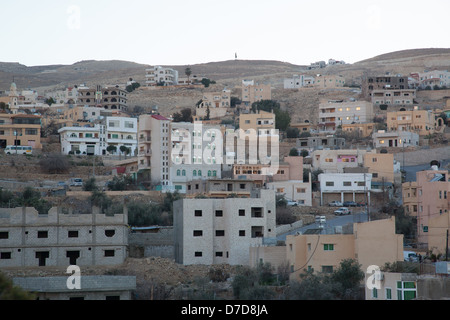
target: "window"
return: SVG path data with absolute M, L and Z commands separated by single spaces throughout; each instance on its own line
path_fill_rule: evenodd
M 372 291 L 372 298 L 376 298 L 374 299 L 378 298 L 378 292 L 377 288 L 373 288 Z
M 9 232 L 0 232 L 0 239 L 8 239 L 9 237 Z
M 195 257 L 202 257 L 202 252 L 196 251 L 194 254 Z
M 68 231 L 68 237 L 71 238 L 78 238 L 78 231 Z
M 104 257 L 114 257 L 115 255 L 115 250 L 105 250 L 104 253 Z
M 40 238 L 48 238 L 48 231 L 38 231 L 37 233 L 37 237 Z
M 416 298 L 416 283 L 411 281 L 407 281 L 403 282 L 398 280 L 397 285 L 397 296 L 398 300 L 410 300 Z
M 347 181 L 344 181 L 343 184 L 343 186 L 351 186 L 351 182 Z
M 324 251 L 334 251 L 334 244 L 324 244 Z
M 239 209 L 239 216 L 245 216 L 245 209 Z
M 108 237 L 113 237 L 115 234 L 115 230 L 111 229 L 112 230 L 105 230 L 105 236 Z
M 199 237 L 203 236 L 203 231 L 201 230 L 194 230 L 193 232 L 193 236 L 195 237 Z
M 297 188 L 297 193 L 305 193 L 306 191 L 306 189 L 304 188 Z
M 333 266 L 322 266 L 322 273 L 333 273 Z
M 386 300 L 392 300 L 392 292 L 391 288 L 386 288 L 385 291 Z
M 259 208 L 251 208 L 251 217 L 254 218 L 262 218 L 263 216 L 263 208 L 257 207 Z
M 215 212 L 215 216 L 218 217 L 222 217 L 223 215 L 223 211 L 221 210 L 216 210 Z
M 239 230 L 239 235 L 240 237 L 244 237 L 246 233 L 245 230 Z
M 332 181 L 327 181 L 326 184 L 326 186 L 334 186 L 334 182 Z
M 0 252 L 0 260 L 6 260 L 11 259 L 11 252 Z
M 194 216 L 195 215 L 197 217 L 201 217 L 202 215 L 202 210 L 195 210 Z
M 225 231 L 223 230 L 216 230 L 215 234 L 217 237 L 221 237 L 225 236 Z

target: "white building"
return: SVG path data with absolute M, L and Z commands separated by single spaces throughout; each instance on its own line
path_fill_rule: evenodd
M 408 147 L 419 147 L 419 134 L 409 131 L 390 131 L 386 132 L 385 130 L 380 130 L 372 134 L 373 143 L 375 148 L 390 147 L 401 147 L 399 148 Z
M 292 78 L 284 79 L 284 89 L 295 89 L 310 86 L 314 85 L 315 79 L 313 76 L 306 75 L 293 75 L 293 77 Z
M 250 247 L 263 245 L 263 238 L 276 238 L 276 217 L 275 194 L 272 190 L 260 189 L 256 197 L 246 198 L 204 199 L 183 199 L 174 202 L 175 262 L 186 265 L 199 264 L 208 265 L 217 264 L 250 265 Z
M 371 188 L 372 174 L 368 173 L 322 173 L 318 178 L 320 183 L 321 205 L 325 205 L 334 200 L 343 202 L 348 201 L 352 201 L 360 203 L 362 202 L 370 204 L 370 192 Z
M 178 71 L 174 69 L 160 66 L 154 66 L 146 69 L 146 85 L 149 86 L 163 85 L 165 86 L 174 85 L 178 85 Z
M 196 180 L 217 179 L 221 179 L 221 165 L 223 161 L 223 142 L 220 127 L 216 126 L 204 125 L 200 123 L 181 123 L 171 123 L 171 150 L 170 173 L 170 185 L 181 193 L 186 193 L 187 183 Z
M 127 154 L 133 155 L 137 153 L 137 119 L 125 117 L 107 117 L 105 123 L 82 127 L 64 127 L 58 130 L 61 142 L 61 152 L 64 154 L 74 153 L 75 154 L 100 155 L 106 155 L 107 153 L 118 154 L 122 153 L 120 149 L 123 145 L 131 151 Z M 106 149 L 111 145 L 116 147 L 116 152 L 110 152 Z

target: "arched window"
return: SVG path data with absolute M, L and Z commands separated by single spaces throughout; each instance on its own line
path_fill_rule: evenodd
M 200 176 L 202 176 L 202 171 L 200 170 L 198 170 L 198 176 L 202 177 Z
M 181 174 L 181 170 L 178 169 L 177 172 L 177 176 L 180 176 Z
M 212 173 L 209 169 L 208 173 L 208 177 L 211 177 Z
M 214 170 L 213 173 L 213 177 L 216 177 L 217 175 L 217 171 Z
M 182 176 L 186 176 L 186 170 L 183 169 L 182 172 Z
M 127 138 L 128 140 L 132 140 L 133 139 L 132 135 L 128 135 Z
M 70 138 L 77 138 L 78 137 L 77 134 L 73 133 L 70 135 Z
M 193 172 L 193 176 L 196 177 L 197 175 L 197 170 L 194 170 Z

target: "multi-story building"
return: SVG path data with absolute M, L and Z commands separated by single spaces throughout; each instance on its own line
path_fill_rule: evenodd
M 353 223 L 353 233 L 327 234 L 307 234 L 291 236 L 287 235 L 286 242 L 287 260 L 291 268 L 290 279 L 298 279 L 300 274 L 307 270 L 314 272 L 332 273 L 337 269 L 342 261 L 346 259 L 352 259 L 357 260 L 364 273 L 370 265 L 383 266 L 387 263 L 391 263 L 399 261 L 403 261 L 403 235 L 395 233 L 395 218 L 359 223 Z
M 211 265 L 216 264 L 243 265 L 249 265 L 249 252 L 251 246 L 261 246 L 265 238 L 276 238 L 276 214 L 275 195 L 273 191 L 260 189 L 250 198 L 204 199 L 184 199 L 175 201 L 173 205 L 174 217 L 175 249 L 175 262 L 186 265 L 197 264 Z
M 408 111 L 404 111 L 388 112 L 386 122 L 387 120 L 387 129 L 390 131 L 411 131 L 416 133 L 421 136 L 428 135 L 434 133 L 435 129 L 435 118 L 434 113 L 430 110 L 418 110 L 416 107 L 414 110 Z
M 317 136 L 302 138 L 298 138 L 296 144 L 298 148 L 313 150 L 328 148 L 331 149 L 344 149 L 346 141 L 345 138 L 339 138 L 334 136 L 330 136 Z
M 364 155 L 369 152 L 365 150 L 353 149 L 347 149 L 329 150 L 323 149 L 325 150 L 316 150 L 311 154 L 312 162 L 312 169 L 315 170 L 321 169 L 324 173 L 343 173 L 345 168 L 354 168 L 363 165 L 364 161 Z
M 313 86 L 315 82 L 315 78 L 313 76 L 305 75 L 293 75 L 293 77 L 288 79 L 284 79 L 284 89 L 294 89 Z
M 147 87 L 160 85 L 165 86 L 178 85 L 178 71 L 174 69 L 160 66 L 153 66 L 146 70 L 146 83 Z
M 225 198 L 230 197 L 235 195 L 238 197 L 250 197 L 254 188 L 261 188 L 261 184 L 254 181 L 248 180 L 223 178 L 221 179 L 200 179 L 189 181 L 185 184 L 187 185 L 186 196 L 193 197 L 201 194 L 205 195 L 209 197 L 218 198 Z
M 411 74 L 411 78 L 415 80 L 413 83 L 414 87 L 424 89 L 428 88 L 433 89 L 436 87 L 441 88 L 450 86 L 450 73 L 446 70 L 429 70 L 424 72 L 414 73 Z
M 194 180 L 203 179 L 221 179 L 221 165 L 223 161 L 223 147 L 222 132 L 219 126 L 209 125 L 204 125 L 199 121 L 194 123 L 171 123 L 171 156 L 170 169 L 171 185 L 176 190 L 184 194 L 187 190 L 187 183 Z
M 204 92 L 201 101 L 197 104 L 196 109 L 196 116 L 199 117 L 199 120 L 204 120 L 220 118 L 226 115 L 231 105 L 231 91 L 226 89 L 225 89 L 220 92 Z
M 268 112 L 260 110 L 257 112 L 259 113 L 240 114 L 239 119 L 239 128 L 245 131 L 251 129 L 255 130 L 258 135 L 266 134 L 270 134 L 275 127 L 275 114 L 272 112 Z
M 383 182 L 387 183 L 391 185 L 394 183 L 394 154 L 390 153 L 366 153 L 364 156 L 364 167 L 368 168 L 368 173 L 372 174 L 372 182 Z
M 417 237 L 418 245 L 422 248 L 433 249 L 429 247 L 430 224 L 430 220 L 441 216 L 450 212 L 450 178 L 448 170 L 439 170 L 434 164 L 430 170 L 417 171 L 416 176 L 416 182 L 407 182 L 402 185 L 402 193 L 404 201 L 405 209 L 410 215 L 417 216 Z M 449 228 L 448 224 L 439 227 Z
M 342 88 L 345 84 L 345 79 L 343 76 L 337 75 L 320 75 L 315 78 L 314 88 L 315 87 L 321 89 L 329 89 Z
M 242 96 L 241 100 L 243 104 L 247 106 L 251 106 L 255 102 L 263 100 L 272 100 L 271 85 L 269 84 L 265 84 L 255 83 L 254 80 L 242 80 Z
M 152 185 L 160 185 L 166 188 L 170 183 L 170 167 L 171 143 L 170 139 L 171 135 L 170 120 L 160 115 L 147 115 L 149 114 L 139 116 L 138 143 L 138 170 L 141 172 L 146 172 L 150 174 L 146 176 L 148 180 Z
M 320 103 L 319 108 L 319 122 L 318 126 L 320 131 L 330 132 L 334 132 L 338 126 L 342 126 L 346 124 L 371 122 L 373 119 L 373 108 L 372 104 L 365 101 L 353 101 L 333 100 Z
M 126 207 L 123 214 L 117 214 L 110 216 L 96 212 L 99 211 L 94 207 L 92 214 L 70 214 L 64 213 L 62 208 L 51 208 L 47 214 L 40 214 L 33 208 L 24 208 L 1 209 L 0 214 L 0 267 L 64 266 L 74 265 L 83 266 L 108 265 L 115 265 L 123 263 L 127 255 L 128 234 L 127 217 Z
M 372 134 L 373 143 L 375 148 L 396 147 L 402 148 L 405 147 L 419 147 L 419 136 L 417 133 L 409 131 L 390 131 L 380 130 Z
M 413 106 L 416 95 L 416 89 L 379 89 L 371 91 L 371 100 L 370 100 L 373 105 L 379 106 L 383 105 L 392 106 Z
M 365 138 L 370 136 L 374 131 L 375 127 L 375 123 L 371 122 L 366 122 L 368 123 L 358 123 L 342 124 L 342 131 L 350 134 L 354 134 L 362 138 Z
M 80 126 L 64 127 L 58 130 L 61 142 L 61 153 L 66 154 L 73 153 L 77 154 L 98 155 L 106 155 L 107 153 L 120 154 L 122 145 L 128 149 L 128 154 L 133 155 L 137 153 L 137 119 L 126 117 L 106 117 L 106 119 L 100 123 L 93 126 Z M 108 146 L 116 146 L 116 152 L 108 151 Z
M 370 194 L 372 182 L 372 174 L 368 173 L 323 173 L 318 176 L 320 184 L 321 205 L 325 205 L 333 201 L 339 201 L 343 202 L 348 201 L 352 201 L 360 203 L 364 203 L 370 205 Z
M 38 149 L 42 149 L 41 140 L 41 116 L 22 114 L 12 114 L 0 113 L 0 148 L 4 148 L 9 145 L 28 146 Z
M 408 89 L 408 76 L 404 76 L 398 75 L 395 76 L 387 74 L 382 76 L 364 76 L 362 82 L 362 86 L 361 86 L 363 98 L 368 101 L 372 101 L 372 94 L 373 90 L 399 90 Z
M 90 87 L 82 86 L 78 87 L 77 92 L 77 104 L 82 106 L 95 107 L 99 107 L 116 112 L 120 112 L 127 111 L 127 91 L 122 89 L 117 86 L 107 87 L 103 87 L 98 85 L 95 87 Z

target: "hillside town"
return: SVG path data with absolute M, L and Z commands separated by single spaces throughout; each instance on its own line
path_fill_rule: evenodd
M 450 222 L 450 71 L 437 69 L 422 69 L 403 74 L 383 69 L 343 75 L 342 71 L 352 66 L 341 60 L 332 59 L 312 63 L 291 73 L 283 72 L 283 77 L 236 77 L 222 82 L 216 74 L 200 74 L 194 65 L 180 68 L 155 65 L 142 69 L 140 78 L 121 72 L 122 81 L 102 81 L 36 90 L 12 80 L 9 87 L 0 88 L 0 274 L 20 291 L 18 298 L 60 300 L 298 300 L 310 299 L 355 300 L 441 300 L 450 298 L 449 226 Z M 169 101 L 172 109 L 153 104 L 152 97 Z M 77 274 L 83 285 L 77 287 Z

